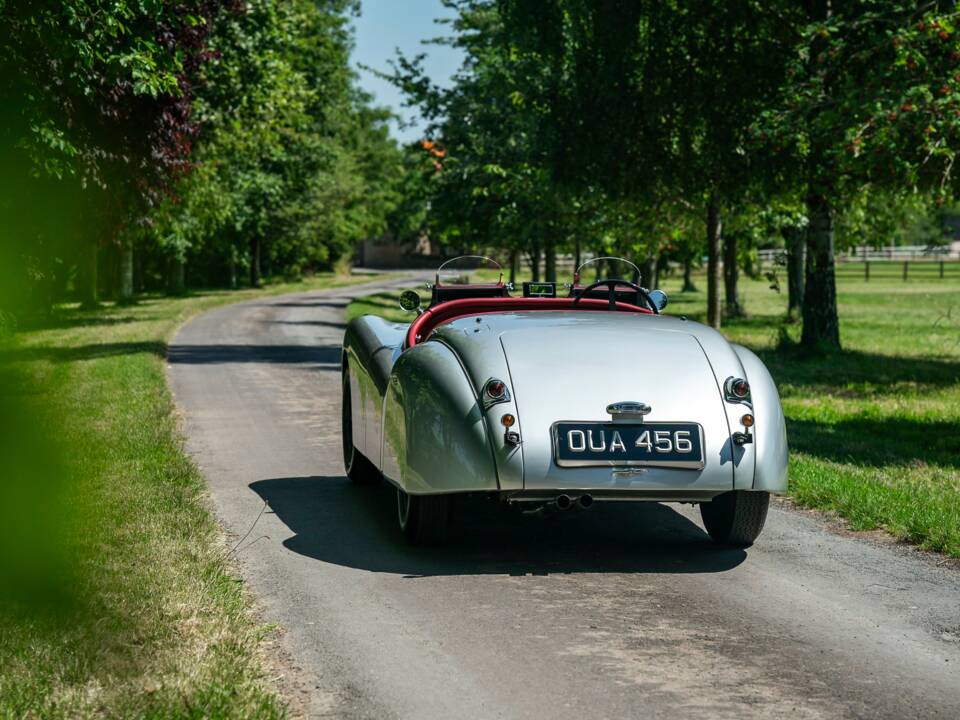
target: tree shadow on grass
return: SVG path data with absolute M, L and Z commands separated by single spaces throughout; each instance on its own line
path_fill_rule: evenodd
M 758 352 L 779 386 L 789 385 L 793 388 L 810 389 L 816 388 L 818 393 L 831 393 L 848 396 L 899 394 L 904 393 L 904 383 L 937 388 L 960 384 L 960 362 L 955 361 L 891 356 L 853 351 L 842 351 L 820 356 L 803 356 L 798 350 L 792 348 L 784 350 L 771 350 Z
M 134 322 L 147 321 L 155 319 L 151 316 L 135 315 L 120 315 L 102 314 L 97 312 L 85 313 L 79 311 L 74 313 L 57 314 L 41 318 L 31 318 L 24 321 L 18 329 L 24 331 L 64 329 L 84 327 L 109 327 Z
M 90 360 L 134 354 L 147 353 L 161 357 L 165 357 L 167 347 L 165 343 L 156 341 L 136 342 L 102 343 L 89 344 L 72 347 L 40 347 L 16 348 L 0 353 L 0 363 L 44 360 L 48 360 L 57 363 Z
M 509 575 L 579 573 L 688 573 L 721 572 L 737 566 L 746 558 L 746 551 L 716 547 L 701 528 L 668 506 L 652 503 L 597 503 L 588 513 L 569 512 L 547 519 L 523 515 L 487 496 L 455 497 L 451 543 L 446 547 L 410 548 L 401 537 L 396 520 L 395 489 L 385 482 L 372 487 L 358 487 L 343 477 L 312 477 L 273 478 L 252 483 L 251 487 L 294 534 L 283 543 L 294 552 L 329 563 L 376 572 L 394 573 L 410 577 L 492 574 Z
M 855 418 L 832 423 L 820 423 L 808 420 L 787 420 L 787 426 L 790 449 L 831 461 L 876 467 L 922 462 L 936 465 L 960 468 L 960 421 L 934 421 L 926 422 L 910 419 L 868 419 Z

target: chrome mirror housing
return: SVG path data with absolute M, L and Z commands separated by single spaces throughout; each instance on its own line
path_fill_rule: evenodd
M 655 289 L 648 293 L 650 298 L 657 307 L 658 311 L 662 311 L 668 304 L 668 296 L 663 290 Z
M 402 309 L 407 312 L 419 311 L 421 307 L 421 299 L 418 293 L 413 290 L 406 290 L 399 296 L 399 304 Z

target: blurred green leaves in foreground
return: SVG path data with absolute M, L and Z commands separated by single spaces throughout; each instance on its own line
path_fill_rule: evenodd
M 74 564 L 71 554 L 72 517 L 67 470 L 59 455 L 58 449 L 45 429 L 47 425 L 30 390 L 10 367 L 0 367 L 0 476 L 2 483 L 0 506 L 0 604 L 15 612 L 44 613 L 71 610 L 75 599 Z M 0 350 L 0 360 L 10 350 L 8 341 L 6 348 Z

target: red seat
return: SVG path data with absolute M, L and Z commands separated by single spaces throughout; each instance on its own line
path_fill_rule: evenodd
M 503 297 L 501 298 L 473 298 L 453 300 L 431 307 L 424 312 L 411 324 L 406 337 L 406 346 L 411 347 L 427 339 L 434 329 L 442 324 L 464 316 L 483 314 L 524 311 L 561 311 L 568 310 L 609 312 L 609 300 L 586 298 L 574 305 L 574 298 L 541 298 Z M 617 301 L 616 306 L 618 311 L 646 314 L 652 314 L 651 310 Z

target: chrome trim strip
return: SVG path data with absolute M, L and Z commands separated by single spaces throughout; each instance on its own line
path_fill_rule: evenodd
M 641 419 L 652 411 L 652 407 L 645 403 L 633 401 L 620 401 L 606 406 L 606 412 L 612 416 L 615 420 L 629 418 Z

